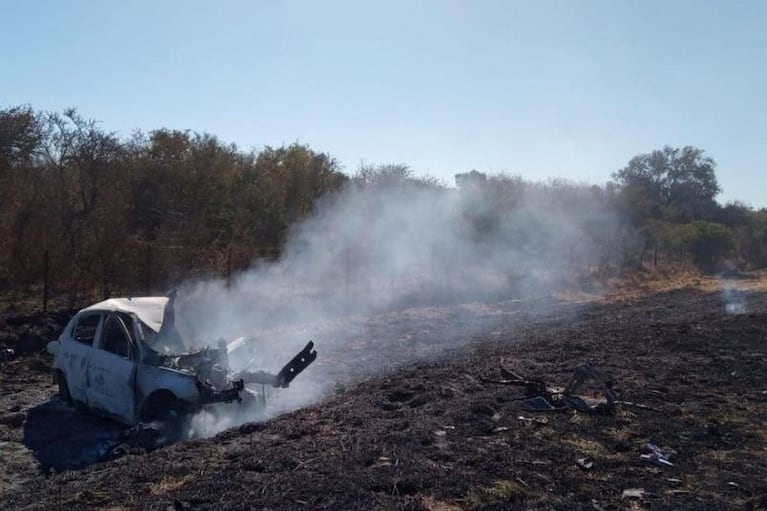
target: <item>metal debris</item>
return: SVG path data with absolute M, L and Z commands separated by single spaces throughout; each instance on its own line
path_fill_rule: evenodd
M 527 424 L 532 424 L 545 425 L 549 422 L 547 418 L 543 417 L 524 417 L 526 416 L 518 416 L 518 420 L 522 421 Z
M 501 372 L 505 379 L 501 380 L 483 379 L 487 383 L 521 386 L 525 388 L 528 399 L 523 402 L 523 409 L 530 411 L 558 411 L 575 410 L 590 413 L 612 412 L 615 408 L 616 400 L 612 379 L 599 370 L 588 364 L 582 364 L 576 368 L 573 375 L 564 390 L 549 387 L 543 382 L 539 380 L 528 380 L 505 368 L 501 367 Z M 578 394 L 587 380 L 593 380 L 598 383 L 604 398 L 594 403 Z
M 622 499 L 631 498 L 642 498 L 646 491 L 642 488 L 632 488 L 623 490 L 621 497 Z
M 641 455 L 640 457 L 645 460 L 654 465 L 663 467 L 664 466 L 674 466 L 674 464 L 668 460 L 673 455 L 670 453 L 663 453 L 661 449 L 655 444 L 647 443 L 646 448 L 651 452 Z
M 550 401 L 543 396 L 537 396 L 524 401 L 522 408 L 527 411 L 563 411 L 568 409 L 565 407 L 556 407 L 552 405 Z

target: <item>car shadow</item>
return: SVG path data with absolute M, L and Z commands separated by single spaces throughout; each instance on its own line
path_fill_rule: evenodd
M 127 427 L 118 423 L 77 409 L 65 403 L 57 396 L 29 410 L 23 432 L 23 444 L 28 448 L 44 470 L 59 470 L 83 468 L 94 463 L 101 461 L 120 443 Z

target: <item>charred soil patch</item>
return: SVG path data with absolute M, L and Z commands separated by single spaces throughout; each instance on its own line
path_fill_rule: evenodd
M 686 288 L 615 304 L 595 303 L 550 308 L 545 315 L 516 315 L 475 338 L 471 348 L 354 385 L 318 404 L 263 423 L 250 423 L 208 439 L 178 444 L 146 454 L 126 456 L 82 469 L 46 475 L 33 465 L 23 466 L 20 445 L 26 421 L 41 419 L 30 413 L 47 401 L 53 389 L 43 355 L 31 355 L 3 364 L 0 430 L 4 461 L 17 459 L 20 465 L 7 472 L 0 497 L 2 509 L 234 509 L 352 509 L 393 508 L 438 510 L 479 509 L 762 509 L 767 503 L 767 294 L 752 290 L 739 297 L 748 305 L 746 314 L 728 315 L 720 293 Z M 577 413 L 534 413 L 521 411 L 522 389 L 483 382 L 481 376 L 498 377 L 500 363 L 520 374 L 563 386 L 576 366 L 587 361 L 612 375 L 623 398 L 658 410 L 624 407 L 613 414 L 594 416 Z M 673 466 L 656 466 L 641 458 L 649 442 L 672 454 Z M 376 340 L 381 351 L 400 344 L 381 336 Z M 387 317 L 393 331 L 400 329 L 394 314 Z M 589 468 L 576 462 L 585 458 L 593 463 Z

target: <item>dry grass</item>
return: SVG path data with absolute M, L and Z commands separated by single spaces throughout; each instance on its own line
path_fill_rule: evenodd
M 424 508 L 429 511 L 462 511 L 462 508 L 456 505 L 443 501 L 441 501 L 435 498 L 430 496 L 422 497 L 421 503 Z
M 476 488 L 471 490 L 465 498 L 465 503 L 469 509 L 475 509 L 492 504 L 500 504 L 527 499 L 530 495 L 529 489 L 517 481 L 511 480 L 498 480 L 491 486 Z
M 751 291 L 762 292 L 767 291 L 767 270 L 761 270 L 747 273 L 738 278 L 729 278 L 704 274 L 696 270 L 688 268 L 676 268 L 669 271 L 643 270 L 631 273 L 615 281 L 606 297 L 610 301 L 618 301 L 631 300 L 650 295 L 674 290 L 690 288 L 712 292 L 721 290 L 725 288 L 736 291 Z
M 188 474 L 183 476 L 164 476 L 160 482 L 150 484 L 148 488 L 150 494 L 158 496 L 166 494 L 180 489 L 188 483 L 192 481 L 196 478 L 196 474 Z
M 577 453 L 581 453 L 596 458 L 606 458 L 610 457 L 610 452 L 602 443 L 577 436 L 573 436 L 568 438 L 563 439 L 562 443 L 572 447 Z

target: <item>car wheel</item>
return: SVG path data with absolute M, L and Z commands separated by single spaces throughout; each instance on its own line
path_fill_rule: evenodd
M 167 440 L 171 443 L 181 439 L 186 429 L 188 410 L 184 403 L 168 392 L 161 392 L 151 395 L 144 405 L 141 416 L 142 422 L 154 422 L 162 424 L 162 428 L 166 431 Z

